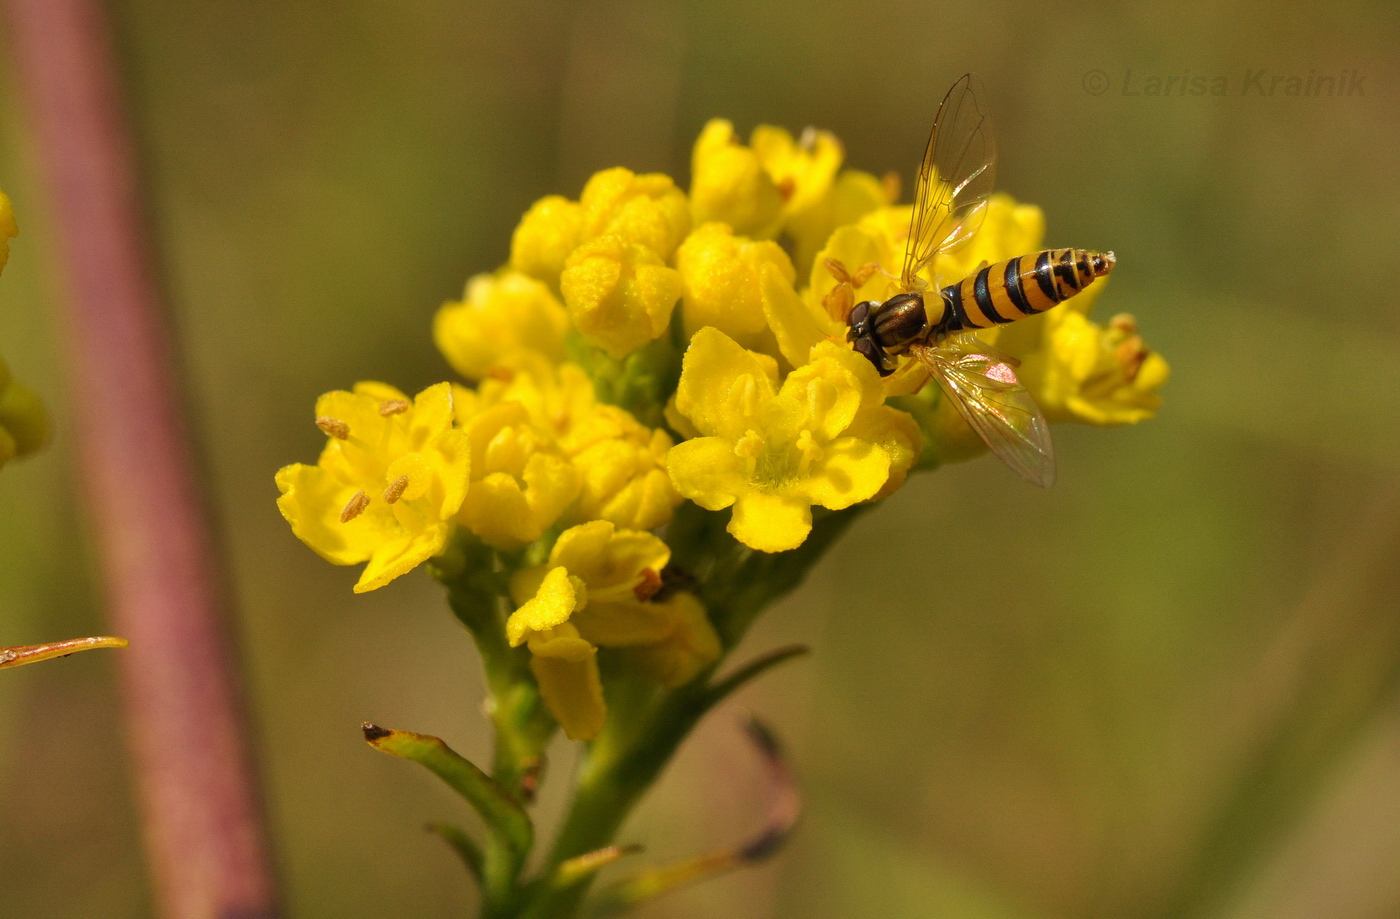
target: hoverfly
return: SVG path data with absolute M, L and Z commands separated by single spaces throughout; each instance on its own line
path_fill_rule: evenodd
M 917 177 L 913 213 L 898 294 L 882 302 L 864 301 L 849 309 L 847 338 L 856 350 L 870 360 L 883 377 L 895 372 L 897 354 L 909 353 L 934 377 L 947 397 L 995 455 L 1031 483 L 1047 488 L 1056 478 L 1053 449 L 1045 416 L 1015 374 L 1017 362 L 976 339 L 975 332 L 1042 312 L 1070 298 L 1113 269 L 1115 255 L 1074 249 L 1047 250 L 980 267 L 973 275 L 933 292 L 920 274 L 941 254 L 965 244 L 980 228 L 994 184 L 995 143 L 974 76 L 966 74 L 955 83 L 939 106 Z M 830 265 L 839 281 L 851 278 L 838 262 Z

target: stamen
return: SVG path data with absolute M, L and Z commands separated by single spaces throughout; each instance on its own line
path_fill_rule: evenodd
M 370 504 L 370 500 L 363 490 L 357 492 L 352 496 L 344 507 L 340 515 L 340 522 L 347 523 L 359 516 Z
M 487 369 L 484 375 L 487 378 L 498 380 L 502 382 L 509 383 L 515 379 L 516 373 L 513 369 L 500 365 L 493 365 Z
M 846 323 L 854 306 L 854 295 L 849 283 L 838 283 L 823 299 L 823 306 L 827 314 L 833 319 L 842 323 Z
M 1134 335 L 1118 345 L 1114 355 L 1122 368 L 1126 382 L 1130 383 L 1135 380 L 1149 353 L 1144 341 L 1140 336 Z
M 791 177 L 785 177 L 777 183 L 777 188 L 782 198 L 785 202 L 790 199 L 795 192 L 796 188 L 796 181 Z
M 852 279 L 842 261 L 832 258 L 828 258 L 824 260 L 824 265 L 838 283 L 845 283 L 850 284 Z
M 851 282 L 855 288 L 859 288 L 865 285 L 876 272 L 880 270 L 880 265 L 876 262 L 872 262 L 861 267 L 852 278 Z
M 662 587 L 663 583 L 661 576 L 658 572 L 650 568 L 646 568 L 641 573 L 641 580 L 633 587 L 633 593 L 637 600 L 645 602 L 653 598 Z
M 390 482 L 383 494 L 385 502 L 392 505 L 400 499 L 407 488 L 409 483 L 409 476 L 403 475 Z
M 1111 330 L 1128 335 L 1135 335 L 1138 331 L 1138 325 L 1135 319 L 1131 314 L 1121 313 L 1112 317 L 1109 322 L 1109 326 Z
M 379 415 L 386 417 L 401 414 L 409 410 L 412 406 L 408 401 L 400 399 L 390 399 L 381 402 L 379 408 Z
M 341 440 L 346 440 L 351 432 L 347 423 L 338 419 L 328 416 L 319 416 L 314 423 L 324 433 L 331 437 Z

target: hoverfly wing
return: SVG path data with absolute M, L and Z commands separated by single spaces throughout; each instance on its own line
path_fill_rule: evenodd
M 914 205 L 901 280 L 907 291 L 921 288 L 917 274 L 942 251 L 953 249 L 967 241 L 980 227 L 995 181 L 996 148 L 992 128 L 977 77 L 967 73 L 952 86 L 940 105 L 917 176 Z
M 994 350 L 984 347 L 973 336 L 957 336 L 937 345 L 914 345 L 909 349 L 928 369 L 959 412 L 995 455 L 1026 480 L 1040 487 L 1048 487 L 1054 483 L 1056 472 L 1053 448 L 1047 422 L 1038 406 L 1017 377 L 1011 364 Z

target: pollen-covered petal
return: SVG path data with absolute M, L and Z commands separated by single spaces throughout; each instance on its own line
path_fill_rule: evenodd
M 540 199 L 525 214 L 513 234 L 511 243 L 510 264 L 514 269 L 557 288 L 560 274 L 569 255 L 582 241 L 582 210 L 579 204 L 556 195 Z
M 646 248 L 663 260 L 668 260 L 690 229 L 690 211 L 685 196 L 668 176 L 658 173 L 638 175 L 625 168 L 617 167 L 596 173 L 586 184 L 580 197 L 583 243 L 603 237 L 611 237 Z
M 676 395 L 676 409 L 691 421 L 702 434 L 724 436 L 732 440 L 737 439 L 748 428 L 758 423 L 765 405 L 775 396 L 777 367 L 773 358 L 744 349 L 721 331 L 708 327 L 698 331 L 692 339 L 683 359 L 682 372 Z
M 601 730 L 606 718 L 606 709 L 596 657 L 596 648 L 581 637 L 562 635 L 557 637 L 533 639 L 530 644 L 532 670 L 545 703 L 568 737 L 577 741 L 592 740 Z
M 568 316 L 564 307 L 545 284 L 520 272 L 507 270 L 497 275 L 483 274 L 469 279 L 462 301 L 444 303 L 434 318 L 433 334 L 436 345 L 450 365 L 465 378 L 474 381 L 482 379 L 492 367 L 501 364 L 518 351 L 533 351 L 556 363 L 564 360 L 564 336 L 568 328 Z
M 789 258 L 777 244 L 770 241 L 756 241 L 737 236 L 728 225 L 708 222 L 691 233 L 676 252 L 676 266 L 683 283 L 682 313 L 687 337 L 706 326 L 718 328 L 745 348 L 756 349 L 769 340 L 763 300 L 764 275 L 771 272 L 791 290 L 796 275 Z
M 353 589 L 357 594 L 380 588 L 396 578 L 408 572 L 442 551 L 451 527 L 447 522 L 437 522 L 425 527 L 401 530 L 395 537 L 376 546 L 373 553 Z
M 638 348 L 661 335 L 668 327 L 672 311 L 681 294 L 682 285 L 678 272 L 667 266 L 654 250 L 617 236 L 604 236 L 582 245 L 570 255 L 560 280 L 561 292 L 571 318 L 577 330 L 616 360 L 620 360 Z
M 773 553 L 795 549 L 804 542 L 812 527 L 811 505 L 804 496 L 789 494 L 769 494 L 756 491 L 748 491 L 738 497 L 727 529 L 738 541 L 756 550 Z
M 854 437 L 842 437 L 822 447 L 822 457 L 813 464 L 810 475 L 802 480 L 801 488 L 812 503 L 834 510 L 844 509 L 855 503 L 874 497 L 888 479 L 890 471 L 890 456 L 883 448 Z
M 736 140 L 732 123 L 722 119 L 712 119 L 702 130 L 693 149 L 690 203 L 693 220 L 696 226 L 713 220 L 730 225 L 737 233 L 754 238 L 772 238 L 779 229 L 784 200 L 778 187 L 755 152 Z
M 734 442 L 718 437 L 701 437 L 686 441 L 672 448 L 667 459 L 667 466 L 672 482 L 682 496 L 709 510 L 720 510 L 729 506 L 751 488 L 745 460 L 736 454 Z
M 506 623 L 507 638 L 512 647 L 520 646 L 535 633 L 546 632 L 567 622 L 578 608 L 586 604 L 587 592 L 583 582 L 560 565 L 549 569 L 530 598 L 511 614 Z

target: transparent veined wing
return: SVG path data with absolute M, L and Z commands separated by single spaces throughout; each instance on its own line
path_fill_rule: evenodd
M 994 189 L 996 153 L 993 131 L 978 79 L 967 73 L 952 86 L 940 105 L 917 176 L 912 219 L 901 280 L 908 291 L 923 287 L 915 276 L 942 251 L 955 248 L 976 233 L 986 212 L 986 202 Z
M 910 346 L 910 352 L 927 367 L 946 395 L 994 454 L 1021 476 L 1035 485 L 1047 488 L 1054 483 L 1056 471 L 1053 448 L 1047 423 L 1038 406 L 1017 377 L 1013 366 L 1006 357 L 983 345 L 972 335 L 951 337 L 938 345 L 918 344 Z

